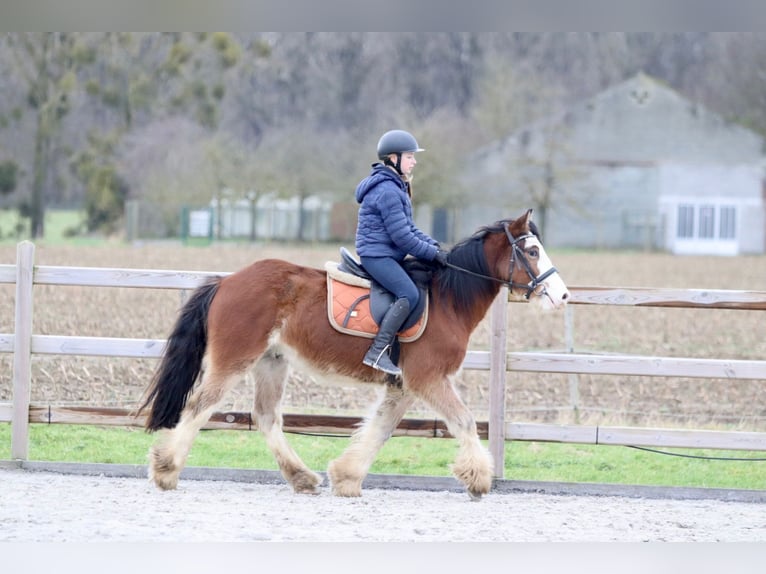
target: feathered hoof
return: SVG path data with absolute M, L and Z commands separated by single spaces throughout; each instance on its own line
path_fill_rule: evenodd
M 320 492 L 318 488 L 323 481 L 322 477 L 316 473 L 306 470 L 296 474 L 290 481 L 295 493 L 299 494 L 318 495 Z
M 341 466 L 336 459 L 330 463 L 328 467 L 328 475 L 332 489 L 333 495 L 343 497 L 361 497 L 361 486 L 363 478 L 349 473 L 341 469 Z
M 177 489 L 178 482 L 178 478 L 160 478 L 156 476 L 150 476 L 150 478 L 159 489 L 164 491 L 173 490 Z
M 452 467 L 453 474 L 459 481 L 465 485 L 468 493 L 472 500 L 477 501 L 490 492 L 493 483 L 492 466 L 491 456 L 482 452 L 480 456 L 468 457 L 460 457 Z
M 358 485 L 347 482 L 343 482 L 339 483 L 332 483 L 332 491 L 333 495 L 341 497 L 361 497 L 361 489 Z
M 155 446 L 150 449 L 149 458 L 148 477 L 160 490 L 173 490 L 177 488 L 180 471 L 173 461 L 172 456 L 164 455 L 160 449 Z

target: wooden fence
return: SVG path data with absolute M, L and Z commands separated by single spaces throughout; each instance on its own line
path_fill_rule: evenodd
M 490 371 L 489 421 L 478 423 L 480 436 L 489 440 L 489 447 L 496 461 L 497 477 L 503 478 L 504 441 L 518 440 L 617 445 L 753 450 L 766 451 L 766 433 L 597 426 L 505 423 L 505 377 L 507 371 L 766 380 L 766 360 L 726 360 L 628 355 L 506 351 L 506 319 L 507 291 L 504 287 L 490 311 L 491 351 L 468 351 L 463 368 Z M 41 266 L 34 266 L 34 245 L 28 241 L 18 244 L 16 265 L 0 265 L 0 283 L 15 283 L 15 334 L 0 334 L 0 352 L 13 353 L 13 394 L 11 403 L 0 403 L 0 422 L 11 422 L 11 458 L 21 460 L 28 459 L 29 423 L 56 423 L 143 426 L 143 418 L 134 418 L 127 409 L 92 407 L 66 407 L 31 404 L 31 355 L 43 354 L 151 358 L 161 356 L 165 340 L 32 334 L 33 285 L 69 285 L 105 287 L 192 289 L 214 273 L 161 270 Z M 607 288 L 570 286 L 570 305 L 601 305 L 723 309 L 766 311 L 766 292 L 723 290 Z M 284 428 L 288 431 L 350 433 L 360 418 L 350 417 L 286 414 Z M 449 437 L 446 427 L 439 421 L 404 419 L 394 434 L 399 436 Z M 216 413 L 205 428 L 253 429 L 253 422 L 248 413 Z

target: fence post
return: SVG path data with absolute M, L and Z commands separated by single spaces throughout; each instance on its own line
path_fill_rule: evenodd
M 126 240 L 129 244 L 140 239 L 139 232 L 140 205 L 138 200 L 129 200 L 125 202 L 125 218 Z
M 22 241 L 17 247 L 16 287 L 13 372 L 12 420 L 11 437 L 11 458 L 21 460 L 28 459 L 29 437 L 29 413 L 31 386 L 31 350 L 34 259 L 35 245 L 28 241 Z
M 491 355 L 489 388 L 489 414 L 488 429 L 489 449 L 494 461 L 494 476 L 499 479 L 504 477 L 505 419 L 505 389 L 507 365 L 507 322 L 508 288 L 503 286 L 491 307 L 490 316 L 490 324 L 491 336 L 490 347 Z
M 579 376 L 575 373 L 570 373 L 568 377 L 570 404 L 572 411 L 572 415 L 574 424 L 579 424 L 580 420 L 579 411 Z M 565 341 L 567 352 L 574 353 L 574 311 L 571 305 L 567 305 L 564 312 L 565 332 Z

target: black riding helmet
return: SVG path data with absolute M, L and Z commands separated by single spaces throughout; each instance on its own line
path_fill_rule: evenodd
M 390 130 L 382 135 L 378 142 L 377 149 L 378 158 L 388 165 L 392 166 L 401 174 L 400 166 L 402 153 L 411 152 L 420 152 L 425 150 L 420 148 L 415 138 L 409 132 L 402 130 Z M 388 156 L 391 154 L 396 154 L 396 163 L 392 163 Z

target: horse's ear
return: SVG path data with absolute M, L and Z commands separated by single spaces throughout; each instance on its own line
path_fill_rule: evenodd
M 518 222 L 523 231 L 526 232 L 530 229 L 531 217 L 532 217 L 533 209 L 529 208 L 524 215 L 519 218 Z
M 533 213 L 533 209 L 529 208 L 526 212 L 523 218 L 525 222 L 526 225 L 529 225 Z
M 511 222 L 509 229 L 514 237 L 524 234 L 529 232 L 531 220 L 531 216 L 533 211 L 532 209 L 528 209 L 524 214 Z

